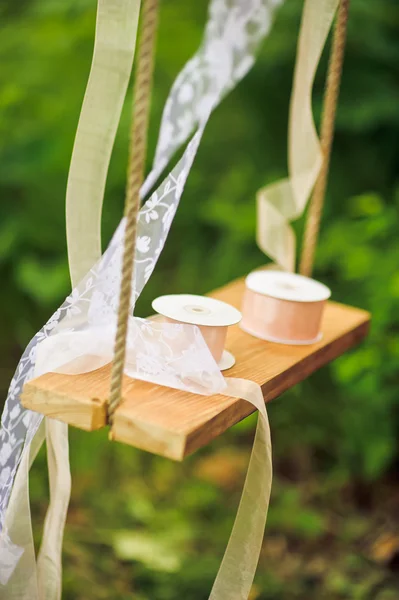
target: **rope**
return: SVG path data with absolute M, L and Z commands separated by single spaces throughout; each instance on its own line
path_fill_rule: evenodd
M 325 92 L 321 130 L 321 148 L 324 159 L 314 189 L 308 212 L 305 228 L 302 252 L 299 271 L 302 275 L 311 276 L 313 268 L 314 258 L 318 237 L 326 189 L 334 131 L 334 127 L 339 91 L 342 72 L 350 0 L 341 0 L 338 11 L 331 52 Z
M 136 71 L 133 98 L 133 121 L 130 139 L 129 154 L 129 161 L 125 205 L 126 226 L 125 231 L 117 327 L 111 376 L 110 393 L 108 403 L 108 420 L 112 427 L 114 413 L 122 399 L 122 386 L 125 361 L 129 314 L 132 295 L 132 283 L 134 279 L 134 261 L 137 231 L 137 219 L 140 206 L 140 190 L 144 177 L 147 142 L 147 134 L 150 108 L 155 42 L 158 18 L 158 0 L 144 0 Z

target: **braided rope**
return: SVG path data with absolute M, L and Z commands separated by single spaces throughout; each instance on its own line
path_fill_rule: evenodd
M 321 146 L 323 157 L 323 161 L 319 175 L 315 185 L 308 212 L 305 228 L 302 252 L 299 271 L 302 275 L 311 276 L 313 268 L 314 258 L 318 238 L 323 207 L 325 197 L 334 131 L 334 127 L 343 63 L 350 0 L 341 0 L 338 11 L 331 52 L 325 92 L 321 130 Z
M 133 97 L 133 121 L 130 140 L 129 159 L 125 206 L 126 227 L 125 232 L 117 327 L 111 376 L 110 393 L 108 403 L 108 420 L 112 427 L 114 413 L 122 398 L 122 388 L 126 351 L 126 345 L 134 272 L 134 260 L 137 232 L 137 219 L 140 206 L 140 190 L 144 177 L 147 142 L 147 134 L 150 108 L 155 42 L 158 18 L 158 0 L 144 0 L 142 12 L 142 19 Z

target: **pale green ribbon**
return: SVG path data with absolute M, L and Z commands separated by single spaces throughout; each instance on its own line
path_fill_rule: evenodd
M 76 136 L 67 185 L 67 233 L 69 265 L 73 288 L 101 256 L 101 213 L 106 179 L 113 145 L 131 72 L 134 54 L 140 6 L 140 0 L 98 0 L 95 44 L 91 69 Z M 62 593 L 62 543 L 71 488 L 68 442 L 68 425 L 46 418 L 30 445 L 29 452 L 24 453 L 15 481 L 6 517 L 5 525 L 12 541 L 24 551 L 14 572 L 7 585 L 0 590 L 1 597 L 5 600 L 60 600 Z M 50 491 L 50 502 L 45 521 L 42 542 L 36 567 L 29 502 L 29 469 L 44 440 L 44 428 L 46 433 Z
M 289 221 L 301 215 L 318 175 L 322 161 L 321 149 L 313 119 L 311 100 L 312 87 L 319 60 L 338 5 L 338 0 L 305 0 L 299 37 L 289 123 L 289 179 L 274 184 L 260 191 L 258 195 L 258 242 L 261 248 L 282 267 L 288 270 L 295 270 L 295 238 Z M 228 387 L 226 392 L 232 396 L 245 399 L 255 406 L 259 412 L 258 424 L 250 462 L 239 508 L 227 549 L 209 600 L 247 600 L 260 554 L 270 495 L 272 473 L 270 431 L 263 396 L 259 386 L 250 381 L 226 378 Z
M 98 0 L 95 44 L 91 69 L 77 130 L 67 185 L 66 218 L 69 267 L 73 288 L 77 285 L 90 269 L 101 257 L 101 212 L 108 169 L 111 155 L 132 68 L 137 34 L 140 0 Z M 71 483 L 68 443 L 68 424 L 46 419 L 46 436 L 51 500 L 44 527 L 43 539 L 38 561 L 39 600 L 60 600 L 62 592 L 62 543 L 71 489 Z
M 74 144 L 67 186 L 66 211 L 66 219 L 69 265 L 73 288 L 84 277 L 101 256 L 101 217 L 104 194 L 111 154 L 131 73 L 134 55 L 140 5 L 140 0 L 98 0 L 97 19 L 93 59 Z
M 233 378 L 225 378 L 227 385 L 224 394 L 248 401 L 258 412 L 258 422 L 249 464 L 239 506 L 233 527 L 225 553 L 210 595 L 209 600 L 248 600 L 260 555 L 269 506 L 272 481 L 272 454 L 270 428 L 265 403 L 260 385 L 248 380 Z
M 300 31 L 290 108 L 288 151 L 289 178 L 272 184 L 260 190 L 257 195 L 257 241 L 260 248 L 280 267 L 289 271 L 295 271 L 296 253 L 296 244 L 295 235 L 290 223 L 302 215 L 320 170 L 322 162 L 322 152 L 313 117 L 312 104 L 312 87 L 322 51 L 338 5 L 339 0 L 305 0 Z

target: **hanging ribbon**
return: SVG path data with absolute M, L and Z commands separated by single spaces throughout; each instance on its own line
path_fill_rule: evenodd
M 140 7 L 140 0 L 98 0 L 97 18 L 93 59 L 74 144 L 67 185 L 66 208 L 66 220 L 69 266 L 74 288 L 101 256 L 101 217 L 105 186 L 112 150 L 131 73 L 136 43 L 137 30 Z
M 101 257 L 100 221 L 104 190 L 111 152 L 130 76 L 136 40 L 140 0 L 98 0 L 95 44 L 91 70 L 77 131 L 67 185 L 67 229 L 69 268 L 73 285 L 77 285 L 92 264 Z M 62 568 L 61 563 L 62 543 L 71 486 L 68 444 L 68 425 L 45 418 L 45 425 L 35 434 L 37 423 L 31 423 L 33 441 L 25 445 L 9 505 L 1 539 L 5 546 L 0 558 L 0 583 L 4 585 L 0 590 L 0 598 L 35 600 L 60 600 L 62 589 Z M 29 464 L 28 458 L 37 453 L 44 439 L 44 428 L 46 433 L 50 491 L 50 503 L 44 524 L 43 537 L 36 567 L 29 502 Z M 36 362 L 36 375 L 41 366 Z
M 295 235 L 290 223 L 302 215 L 321 168 L 322 162 L 322 153 L 313 118 L 312 105 L 312 88 L 319 60 L 338 5 L 339 0 L 305 0 L 299 37 L 290 109 L 288 150 L 289 178 L 270 185 L 260 190 L 257 196 L 257 241 L 260 248 L 280 267 L 289 271 L 295 271 L 296 253 Z
M 258 412 L 258 422 L 250 460 L 239 506 L 233 527 L 225 553 L 211 592 L 209 600 L 248 600 L 260 555 L 269 505 L 272 481 L 272 458 L 270 428 L 265 403 L 260 386 L 251 381 L 233 378 L 226 378 L 227 388 L 225 393 L 236 398 L 244 399 L 253 405 Z
M 68 428 L 67 424 L 46 418 L 45 422 L 50 494 L 50 504 L 45 518 L 42 541 L 37 563 L 39 596 L 40 600 L 61 600 L 62 590 L 62 554 L 63 538 L 71 490 L 71 479 L 69 455 Z

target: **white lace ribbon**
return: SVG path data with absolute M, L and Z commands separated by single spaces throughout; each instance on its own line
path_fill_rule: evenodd
M 17 472 L 8 507 L 5 517 L 3 529 L 0 535 L 0 585 L 0 600 L 35 600 L 39 599 L 36 564 L 31 521 L 28 479 L 29 481 L 29 470 L 44 440 L 45 434 L 43 421 L 32 441 L 27 444 L 26 449 L 23 453 L 21 463 Z
M 133 289 L 133 303 L 137 298 L 151 274 L 165 242 L 208 118 L 223 96 L 250 68 L 260 42 L 269 29 L 272 11 L 277 2 L 270 0 L 213 0 L 204 41 L 198 53 L 183 72 L 173 88 L 165 109 L 154 167 L 143 192 L 147 191 L 177 147 L 198 127 L 181 158 L 168 176 L 142 207 L 139 218 Z M 0 522 L 4 521 L 5 512 L 19 462 L 29 453 L 30 444 L 42 420 L 42 416 L 23 410 L 18 400 L 23 384 L 34 375 L 37 349 L 43 354 L 54 343 L 65 350 L 65 341 L 71 347 L 77 339 L 90 345 L 90 336 L 94 333 L 98 334 L 104 353 L 95 360 L 105 361 L 113 345 L 121 267 L 123 220 L 107 251 L 73 290 L 64 303 L 29 344 L 20 362 L 10 388 L 2 420 L 0 459 Z M 223 392 L 225 382 L 196 328 L 157 327 L 153 324 L 132 317 L 129 335 L 135 341 L 129 345 L 128 371 L 136 377 L 200 393 Z M 73 361 L 81 360 L 79 351 L 75 350 L 67 357 Z M 98 203 L 102 198 L 102 193 L 96 196 L 95 211 L 100 211 Z M 113 0 L 116 7 L 133 0 Z M 109 142 L 109 138 L 103 138 L 97 151 L 102 152 L 102 143 Z M 60 546 L 56 544 L 50 552 L 58 552 Z M 101 166 L 105 170 L 109 164 L 106 160 Z

